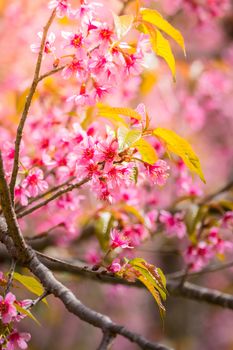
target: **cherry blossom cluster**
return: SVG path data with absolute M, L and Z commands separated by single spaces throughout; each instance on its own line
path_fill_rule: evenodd
M 219 222 L 219 226 L 215 226 L 211 227 L 208 231 L 197 240 L 196 244 L 189 245 L 184 254 L 185 261 L 188 265 L 190 270 L 194 271 L 198 271 L 207 266 L 210 261 L 215 257 L 219 257 L 220 259 L 228 252 L 232 252 L 233 248 L 233 244 L 230 233 L 232 232 L 232 212 L 226 212 L 223 217 Z
M 229 10 L 230 6 L 230 0 L 174 0 L 176 1 L 164 0 L 164 6 L 165 10 L 169 13 L 174 13 L 173 14 L 181 9 L 188 13 L 190 15 L 195 15 L 200 23 L 206 23 L 216 18 L 221 17 Z
M 101 18 L 101 10 L 103 4 L 96 2 L 90 2 L 82 0 L 79 9 L 73 10 L 67 1 L 50 1 L 49 8 L 55 8 L 58 17 L 66 16 L 77 24 L 72 31 L 61 31 L 59 39 L 60 44 L 59 50 L 55 45 L 56 35 L 52 32 L 48 35 L 44 50 L 44 55 L 53 55 L 54 59 L 54 68 L 62 64 L 66 63 L 61 75 L 65 79 L 70 79 L 74 76 L 76 81 L 75 87 L 76 93 L 66 98 L 67 102 L 73 103 L 80 108 L 92 105 L 106 96 L 117 91 L 116 87 L 125 79 L 139 76 L 145 65 L 145 56 L 151 49 L 148 36 L 140 34 L 135 44 L 131 44 L 123 40 L 123 37 L 117 33 L 112 12 L 109 10 L 106 14 L 106 18 Z M 40 49 L 40 42 L 31 45 L 31 50 L 37 54 Z M 62 51 L 62 55 L 56 56 L 55 51 Z M 37 34 L 41 40 L 42 37 L 42 31 Z
M 25 349 L 27 348 L 27 343 L 31 337 L 29 333 L 25 333 L 17 331 L 17 325 L 20 321 L 26 317 L 26 315 L 16 310 L 18 305 L 22 309 L 27 309 L 32 304 L 31 300 L 18 301 L 13 293 L 7 292 L 4 296 L 0 295 L 0 331 L 1 329 L 0 338 L 0 348 L 4 350 Z M 2 272 L 0 272 L 0 286 L 7 286 L 7 280 Z

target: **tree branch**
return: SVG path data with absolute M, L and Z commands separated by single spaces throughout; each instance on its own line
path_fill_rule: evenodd
M 116 336 L 116 335 L 111 333 L 107 331 L 103 331 L 103 337 L 101 343 L 98 348 L 97 350 L 110 350 L 110 348 Z
M 86 265 L 80 262 L 75 264 L 68 263 L 58 259 L 49 257 L 44 254 L 37 252 L 37 254 L 40 260 L 53 271 L 67 272 L 70 273 L 80 275 L 87 278 L 93 279 L 99 282 L 114 284 L 118 284 L 132 287 L 145 288 L 143 284 L 139 282 L 129 282 L 110 273 L 102 269 L 98 271 L 93 271 L 90 266 L 86 266 Z M 167 288 L 169 293 L 173 296 L 186 298 L 209 303 L 210 304 L 216 305 L 233 310 L 233 296 L 219 291 L 207 288 L 190 283 L 186 281 L 181 287 L 179 281 L 167 280 Z

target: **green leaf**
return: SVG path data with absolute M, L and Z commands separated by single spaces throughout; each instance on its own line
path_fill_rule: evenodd
M 137 167 L 135 165 L 132 170 L 132 175 L 131 173 L 130 179 L 136 184 L 137 184 L 138 178 L 138 174 L 139 172 Z
M 40 327 L 41 325 L 40 323 L 36 318 L 29 310 L 22 308 L 19 304 L 15 303 L 14 304 L 14 305 L 16 309 L 19 313 L 23 314 L 34 320 Z
M 114 220 L 114 219 L 111 213 L 107 212 L 102 212 L 99 214 L 99 218 L 96 220 L 95 231 L 96 236 L 103 251 L 105 251 L 108 249 L 109 245 L 110 230 L 111 230 Z
M 127 15 L 117 16 L 117 15 L 113 13 L 115 27 L 118 39 L 120 40 L 121 39 L 127 34 L 132 27 L 135 17 L 132 15 Z
M 153 131 L 153 135 L 160 139 L 165 145 L 166 149 L 174 153 L 180 157 L 181 157 L 184 162 L 189 169 L 193 172 L 197 174 L 205 184 L 205 180 L 204 175 L 202 171 L 201 166 L 199 159 L 194 151 L 188 141 L 178 135 L 173 131 L 168 129 L 162 128 L 158 128 L 154 130 Z
M 21 283 L 23 285 L 30 291 L 34 294 L 38 296 L 40 296 L 44 293 L 44 289 L 40 282 L 38 280 L 31 276 L 25 275 L 20 274 L 16 272 L 14 272 L 14 279 Z M 47 305 L 49 305 L 44 297 L 42 301 Z
M 141 131 L 139 130 L 131 130 L 127 128 L 123 127 L 119 127 L 117 131 L 117 135 L 119 147 L 119 150 L 120 152 L 126 149 L 131 147 L 137 141 L 141 138 Z
M 150 164 L 154 164 L 158 159 L 157 155 L 155 150 L 149 142 L 142 138 L 140 138 L 134 145 L 133 143 L 133 147 L 137 148 L 138 151 L 141 155 L 143 161 Z
M 148 22 L 154 25 L 157 29 L 161 30 L 177 42 L 177 43 L 183 50 L 185 55 L 185 46 L 183 37 L 181 33 L 176 29 L 168 22 L 155 10 L 144 8 L 140 8 L 140 13 L 142 16 L 143 21 Z

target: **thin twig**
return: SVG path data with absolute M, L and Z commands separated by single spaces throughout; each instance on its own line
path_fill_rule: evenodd
M 204 199 L 203 198 L 199 204 L 202 205 L 203 205 L 209 202 L 219 195 L 223 193 L 228 191 L 233 188 L 233 180 L 231 180 L 231 181 L 221 188 L 215 192 L 209 195 L 207 195 Z
M 12 284 L 13 280 L 14 273 L 16 265 L 16 262 L 14 258 L 13 257 L 12 262 L 9 273 L 8 274 L 8 279 L 6 288 L 5 293 L 6 294 L 8 293 Z
M 38 200 L 43 198 L 56 191 L 60 189 L 65 186 L 69 185 L 71 181 L 72 181 L 76 178 L 74 177 L 69 178 L 68 180 L 61 184 L 53 187 L 48 190 L 45 192 L 44 192 L 36 197 L 30 199 L 28 203 L 31 204 Z M 22 209 L 21 207 L 20 209 Z M 16 212 L 18 212 L 17 210 Z M 20 213 L 20 210 L 19 211 Z
M 60 71 L 64 69 L 66 66 L 67 65 L 63 65 L 63 66 L 55 68 L 42 75 L 38 78 L 38 82 L 39 82 L 48 77 L 55 74 Z
M 46 291 L 44 291 L 39 297 L 34 300 L 33 299 L 31 303 L 27 308 L 27 309 L 31 309 L 32 308 L 38 304 L 40 302 L 46 297 L 50 294 Z
M 15 150 L 13 168 L 10 184 L 10 190 L 12 201 L 14 201 L 14 190 L 18 173 L 19 167 L 19 157 L 21 141 L 22 139 L 24 126 L 26 121 L 31 104 L 34 95 L 38 84 L 38 80 L 40 72 L 45 44 L 48 31 L 52 23 L 56 13 L 56 8 L 50 16 L 48 21 L 43 30 L 43 34 L 41 42 L 40 50 L 38 56 L 33 80 L 25 104 L 19 124 L 17 130 L 16 138 L 15 143 Z
M 59 191 L 49 198 L 30 208 L 22 212 L 21 214 L 17 215 L 17 218 L 21 218 L 32 213 L 37 210 L 46 205 L 57 198 L 73 190 L 78 188 L 83 185 L 89 181 L 90 181 L 90 178 L 86 178 L 81 181 L 75 184 L 72 184 L 66 187 L 66 188 Z

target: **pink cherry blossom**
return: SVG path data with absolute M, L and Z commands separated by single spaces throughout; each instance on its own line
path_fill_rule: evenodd
M 68 0 L 53 0 L 49 2 L 48 7 L 49 9 L 53 9 L 56 8 L 56 13 L 58 18 L 62 18 L 67 15 L 69 14 L 69 12 L 70 4 L 68 4 Z
M 107 268 L 109 272 L 116 273 L 120 271 L 122 267 L 121 267 L 119 259 L 114 259 L 111 264 L 111 265 L 107 267 L 109 268 Z
M 85 79 L 86 71 L 85 63 L 84 60 L 78 59 L 75 56 L 72 61 L 64 68 L 62 72 L 62 77 L 65 79 L 69 79 L 74 73 L 78 79 L 79 78 L 83 80 Z
M 33 168 L 35 169 L 30 170 L 28 174 L 21 184 L 22 188 L 27 189 L 27 190 L 30 195 L 30 196 L 34 197 L 38 195 L 40 191 L 42 192 L 48 189 L 48 184 L 44 179 L 43 171 L 42 170 L 38 168 Z
M 1 319 L 4 324 L 9 323 L 16 317 L 17 313 L 17 311 L 14 305 L 15 300 L 16 302 L 16 297 L 10 292 L 8 292 L 4 299 L 0 294 L 0 315 Z
M 112 249 L 121 248 L 125 249 L 126 248 L 132 249 L 133 248 L 130 244 L 130 242 L 120 231 L 116 229 L 112 229 L 110 236 L 111 236 L 111 245 L 110 245 Z
M 28 204 L 28 198 L 31 196 L 28 190 L 20 186 L 16 186 L 15 189 L 15 195 L 16 199 L 18 199 L 23 206 L 27 206 Z
M 196 246 L 190 245 L 187 249 L 184 254 L 185 260 L 188 264 L 190 270 L 194 271 L 198 271 L 200 270 L 208 264 L 210 260 L 214 255 L 212 250 L 205 241 L 200 241 Z
M 176 213 L 173 215 L 167 211 L 165 210 L 161 210 L 160 212 L 159 221 L 165 225 L 166 234 L 171 237 L 174 236 L 175 236 L 181 239 L 182 238 L 183 238 L 186 233 L 186 227 L 183 220 L 185 218 L 184 217 L 183 213 L 180 212 Z
M 46 54 L 52 54 L 56 50 L 55 46 L 52 45 L 54 44 L 56 37 L 55 35 L 52 31 L 48 36 L 45 43 L 44 52 Z M 39 44 L 33 44 L 30 46 L 33 53 L 39 53 L 40 49 L 41 43 L 37 43 Z M 43 32 L 38 32 L 38 36 L 40 39 L 41 41 L 43 34 Z
M 148 177 L 149 181 L 160 186 L 162 186 L 165 184 L 168 177 L 168 170 L 170 169 L 165 160 L 159 160 L 153 165 L 152 165 L 145 163 L 145 170 Z
M 19 332 L 15 330 L 9 335 L 8 339 L 8 343 L 6 349 L 7 350 L 14 350 L 18 348 L 23 349 L 23 350 L 27 348 L 28 347 L 27 342 L 31 339 L 31 335 L 28 333 L 19 333 Z
M 223 228 L 232 229 L 233 227 L 233 211 L 227 211 L 224 215 L 221 221 L 222 225 Z

